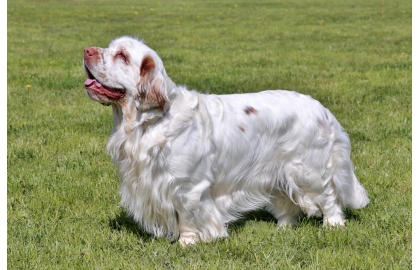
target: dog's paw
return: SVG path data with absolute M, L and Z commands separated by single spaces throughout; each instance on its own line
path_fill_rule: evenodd
M 189 232 L 187 233 L 181 233 L 179 240 L 179 242 L 182 247 L 185 247 L 189 245 L 192 245 L 198 242 L 198 237 L 195 233 Z
M 324 217 L 323 221 L 323 225 L 326 226 L 331 226 L 336 227 L 345 226 L 345 224 L 346 220 L 341 217 Z
M 283 228 L 285 230 L 288 228 L 286 227 L 291 227 L 293 228 L 296 224 L 298 219 L 298 215 L 284 215 L 279 218 L 278 217 L 277 225 L 279 228 Z
M 296 227 L 296 223 L 286 222 L 280 222 L 282 223 L 277 223 L 277 228 L 280 229 L 284 230 L 285 231 L 289 229 L 292 229 Z

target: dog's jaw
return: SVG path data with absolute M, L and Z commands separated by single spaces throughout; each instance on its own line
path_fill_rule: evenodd
M 87 77 L 88 77 L 84 83 L 88 96 L 92 99 L 99 102 L 104 105 L 110 105 L 110 103 L 114 103 L 120 100 L 125 97 L 126 93 L 125 89 L 121 88 L 115 88 L 109 87 L 103 84 L 96 79 L 92 74 L 85 63 L 85 70 Z

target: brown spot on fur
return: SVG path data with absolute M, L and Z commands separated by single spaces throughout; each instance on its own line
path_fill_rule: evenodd
M 249 106 L 244 109 L 246 110 L 244 110 L 247 115 L 253 114 L 257 114 L 258 112 L 256 109 L 250 106 Z
M 150 90 L 148 91 L 147 91 L 145 96 L 144 103 L 149 104 L 157 104 L 158 106 L 159 107 L 164 108 L 165 103 L 166 105 L 166 100 L 164 96 L 163 97 L 159 90 L 160 89 L 157 89 L 155 85 L 152 85 Z
M 140 67 L 140 75 L 141 77 L 145 77 L 149 75 L 151 71 L 155 68 L 155 63 L 152 57 L 150 56 L 145 56 Z
M 148 55 L 144 57 L 140 67 L 140 74 L 141 78 L 140 82 L 138 86 L 138 94 L 140 102 L 145 109 L 149 109 L 153 107 L 159 107 L 163 109 L 167 101 L 164 93 L 165 89 L 163 89 L 165 86 L 164 81 L 162 76 L 159 72 L 153 75 L 152 76 L 152 72 L 155 67 L 155 63 L 152 57 Z
M 101 78 L 103 82 L 108 82 L 108 80 L 107 75 L 106 75 L 101 72 L 99 72 L 97 76 Z
M 245 133 L 245 129 L 243 127 L 239 126 L 239 129 L 244 133 Z
M 144 100 L 146 96 L 146 92 L 142 91 L 139 91 L 139 98 L 142 100 Z

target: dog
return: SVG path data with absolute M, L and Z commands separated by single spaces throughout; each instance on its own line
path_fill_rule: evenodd
M 322 216 L 324 225 L 341 226 L 345 224 L 344 208 L 357 209 L 365 207 L 369 202 L 368 194 L 356 177 L 350 155 L 351 148 L 349 137 L 332 113 L 317 101 L 308 96 L 293 91 L 269 90 L 256 93 L 220 95 L 202 94 L 176 84 L 168 77 L 161 59 L 155 51 L 136 38 L 124 36 L 111 41 L 108 48 L 90 47 L 84 50 L 84 68 L 88 78 L 84 84 L 87 95 L 93 100 L 112 107 L 114 125 L 107 149 L 118 167 L 121 178 L 121 203 L 145 231 L 156 237 L 166 237 L 172 240 L 178 239 L 182 245 L 193 244 L 200 240 L 207 242 L 228 236 L 227 225 L 241 217 L 244 213 L 258 209 L 265 209 L 275 217 L 279 226 L 296 223 L 301 212 L 311 216 Z

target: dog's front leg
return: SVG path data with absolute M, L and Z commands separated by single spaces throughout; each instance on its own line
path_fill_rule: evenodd
M 187 192 L 180 196 L 179 206 L 177 213 L 178 213 L 179 241 L 182 246 L 195 243 L 200 240 L 208 242 L 220 237 L 226 237 L 228 234 L 224 222 L 225 219 L 217 207 L 213 198 L 210 193 L 210 181 L 204 180 L 195 185 Z
M 227 237 L 228 235 L 226 227 L 224 223 L 224 218 L 217 208 L 213 200 L 206 200 L 198 202 L 200 203 L 195 206 L 195 210 L 184 213 L 185 214 L 178 213 L 179 236 L 179 241 L 182 246 L 196 243 L 200 240 L 207 242 L 209 242 L 218 238 Z
M 197 243 L 195 242 L 199 241 L 199 237 L 197 233 L 197 230 L 188 225 L 184 218 L 179 218 L 179 216 L 178 215 L 179 229 L 179 236 L 180 234 L 179 241 L 180 245 L 184 247 L 187 245 L 191 245 Z

